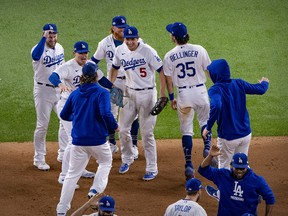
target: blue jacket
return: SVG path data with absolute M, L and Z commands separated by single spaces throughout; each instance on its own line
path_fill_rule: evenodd
M 209 119 L 207 123 L 207 130 L 211 131 L 211 130 L 216 120 L 218 127 L 217 129 L 218 137 L 228 140 L 232 140 L 244 137 L 251 133 L 250 122 L 249 116 L 246 105 L 246 94 L 255 94 L 262 95 L 267 91 L 268 87 L 268 82 L 264 81 L 260 83 L 256 84 L 251 84 L 241 79 L 230 79 L 230 71 L 228 63 L 223 59 L 218 60 L 214 60 L 208 67 L 210 77 L 214 84 L 208 91 L 209 96 L 210 100 L 210 110 Z
M 86 84 L 80 85 L 78 89 L 74 90 L 70 95 L 65 104 L 65 105 L 60 114 L 60 117 L 64 120 L 68 121 L 72 121 L 73 128 L 72 129 L 72 142 L 74 145 L 85 146 L 94 146 L 104 144 L 108 135 L 108 128 L 114 130 L 118 128 L 118 125 L 112 113 L 111 114 L 110 96 L 109 92 L 105 89 L 101 87 L 96 83 L 88 83 Z
M 220 169 L 209 166 L 202 169 L 200 165 L 198 172 L 203 176 L 209 180 L 214 182 L 217 186 L 220 191 L 220 198 L 218 208 L 218 216 L 225 216 L 230 215 L 237 216 L 241 216 L 245 213 L 250 213 L 257 216 L 257 212 L 258 200 L 260 194 L 266 202 L 266 204 L 271 204 L 271 205 L 275 203 L 275 198 L 273 193 L 271 189 L 262 176 L 256 175 L 249 167 L 243 178 L 239 180 L 232 174 L 232 170 L 230 170 L 223 168 Z

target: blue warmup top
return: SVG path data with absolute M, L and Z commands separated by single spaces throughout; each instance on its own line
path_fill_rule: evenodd
M 271 205 L 275 203 L 275 198 L 273 193 L 271 189 L 262 176 L 256 175 L 249 167 L 246 173 L 242 179 L 237 179 L 232 173 L 232 169 L 230 170 L 223 168 L 220 169 L 208 166 L 202 169 L 200 165 L 198 172 L 203 176 L 209 180 L 214 182 L 217 186 L 220 191 L 220 198 L 218 208 L 218 216 L 225 216 L 230 215 L 237 216 L 241 216 L 245 213 L 250 213 L 257 216 L 257 212 L 258 200 L 260 194 L 266 202 L 266 204 L 271 204 Z
M 94 146 L 104 144 L 108 135 L 108 129 L 115 130 L 119 127 L 111 111 L 110 99 L 110 95 L 108 91 L 100 86 L 96 83 L 85 83 L 87 84 L 80 85 L 78 89 L 74 90 L 70 95 L 66 102 L 64 107 L 59 116 L 64 120 L 68 121 L 72 121 L 73 128 L 72 129 L 72 142 L 74 145 L 85 146 Z
M 218 137 L 228 140 L 232 140 L 244 137 L 250 134 L 251 132 L 249 115 L 246 106 L 246 94 L 255 94 L 262 95 L 267 91 L 269 83 L 265 81 L 257 84 L 251 84 L 241 79 L 230 79 L 230 71 L 228 63 L 223 59 L 218 59 L 220 60 L 215 60 L 208 66 L 209 74 L 214 84 L 208 91 L 210 99 L 210 110 L 209 119 L 207 122 L 207 130 L 210 132 L 216 120 L 218 126 L 217 130 L 218 134 Z

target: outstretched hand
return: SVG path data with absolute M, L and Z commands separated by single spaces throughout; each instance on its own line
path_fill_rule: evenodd
M 269 79 L 265 77 L 262 77 L 261 80 L 258 80 L 259 84 L 260 83 L 263 81 L 265 81 L 269 83 Z
M 207 134 L 211 131 L 208 131 L 206 127 L 205 127 L 202 133 L 202 137 L 206 140 L 207 138 Z
M 221 154 L 220 151 L 219 147 L 215 144 L 212 144 L 211 148 L 210 149 L 209 155 L 214 156 L 212 157 L 216 157 Z

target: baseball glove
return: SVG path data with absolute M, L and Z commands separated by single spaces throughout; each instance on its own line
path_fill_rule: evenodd
M 113 104 L 115 104 L 120 107 L 124 107 L 123 102 L 123 91 L 121 89 L 114 87 L 110 90 L 110 99 Z
M 152 114 L 150 115 L 158 115 L 164 108 L 167 105 L 168 101 L 168 97 L 162 97 L 158 98 L 158 99 L 156 103 L 152 109 L 150 113 Z

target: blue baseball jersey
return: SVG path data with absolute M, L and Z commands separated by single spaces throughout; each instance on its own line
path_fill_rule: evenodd
M 273 193 L 271 189 L 263 177 L 255 174 L 252 169 L 248 168 L 246 173 L 242 179 L 238 179 L 233 175 L 232 171 L 224 168 L 219 169 L 209 166 L 202 169 L 200 165 L 198 172 L 203 176 L 209 180 L 214 182 L 217 186 L 220 192 L 220 197 L 218 209 L 218 215 L 221 216 L 233 215 L 234 216 L 240 216 L 245 213 L 249 213 L 257 215 L 258 200 L 260 194 L 266 202 L 266 204 L 275 204 L 275 198 Z

